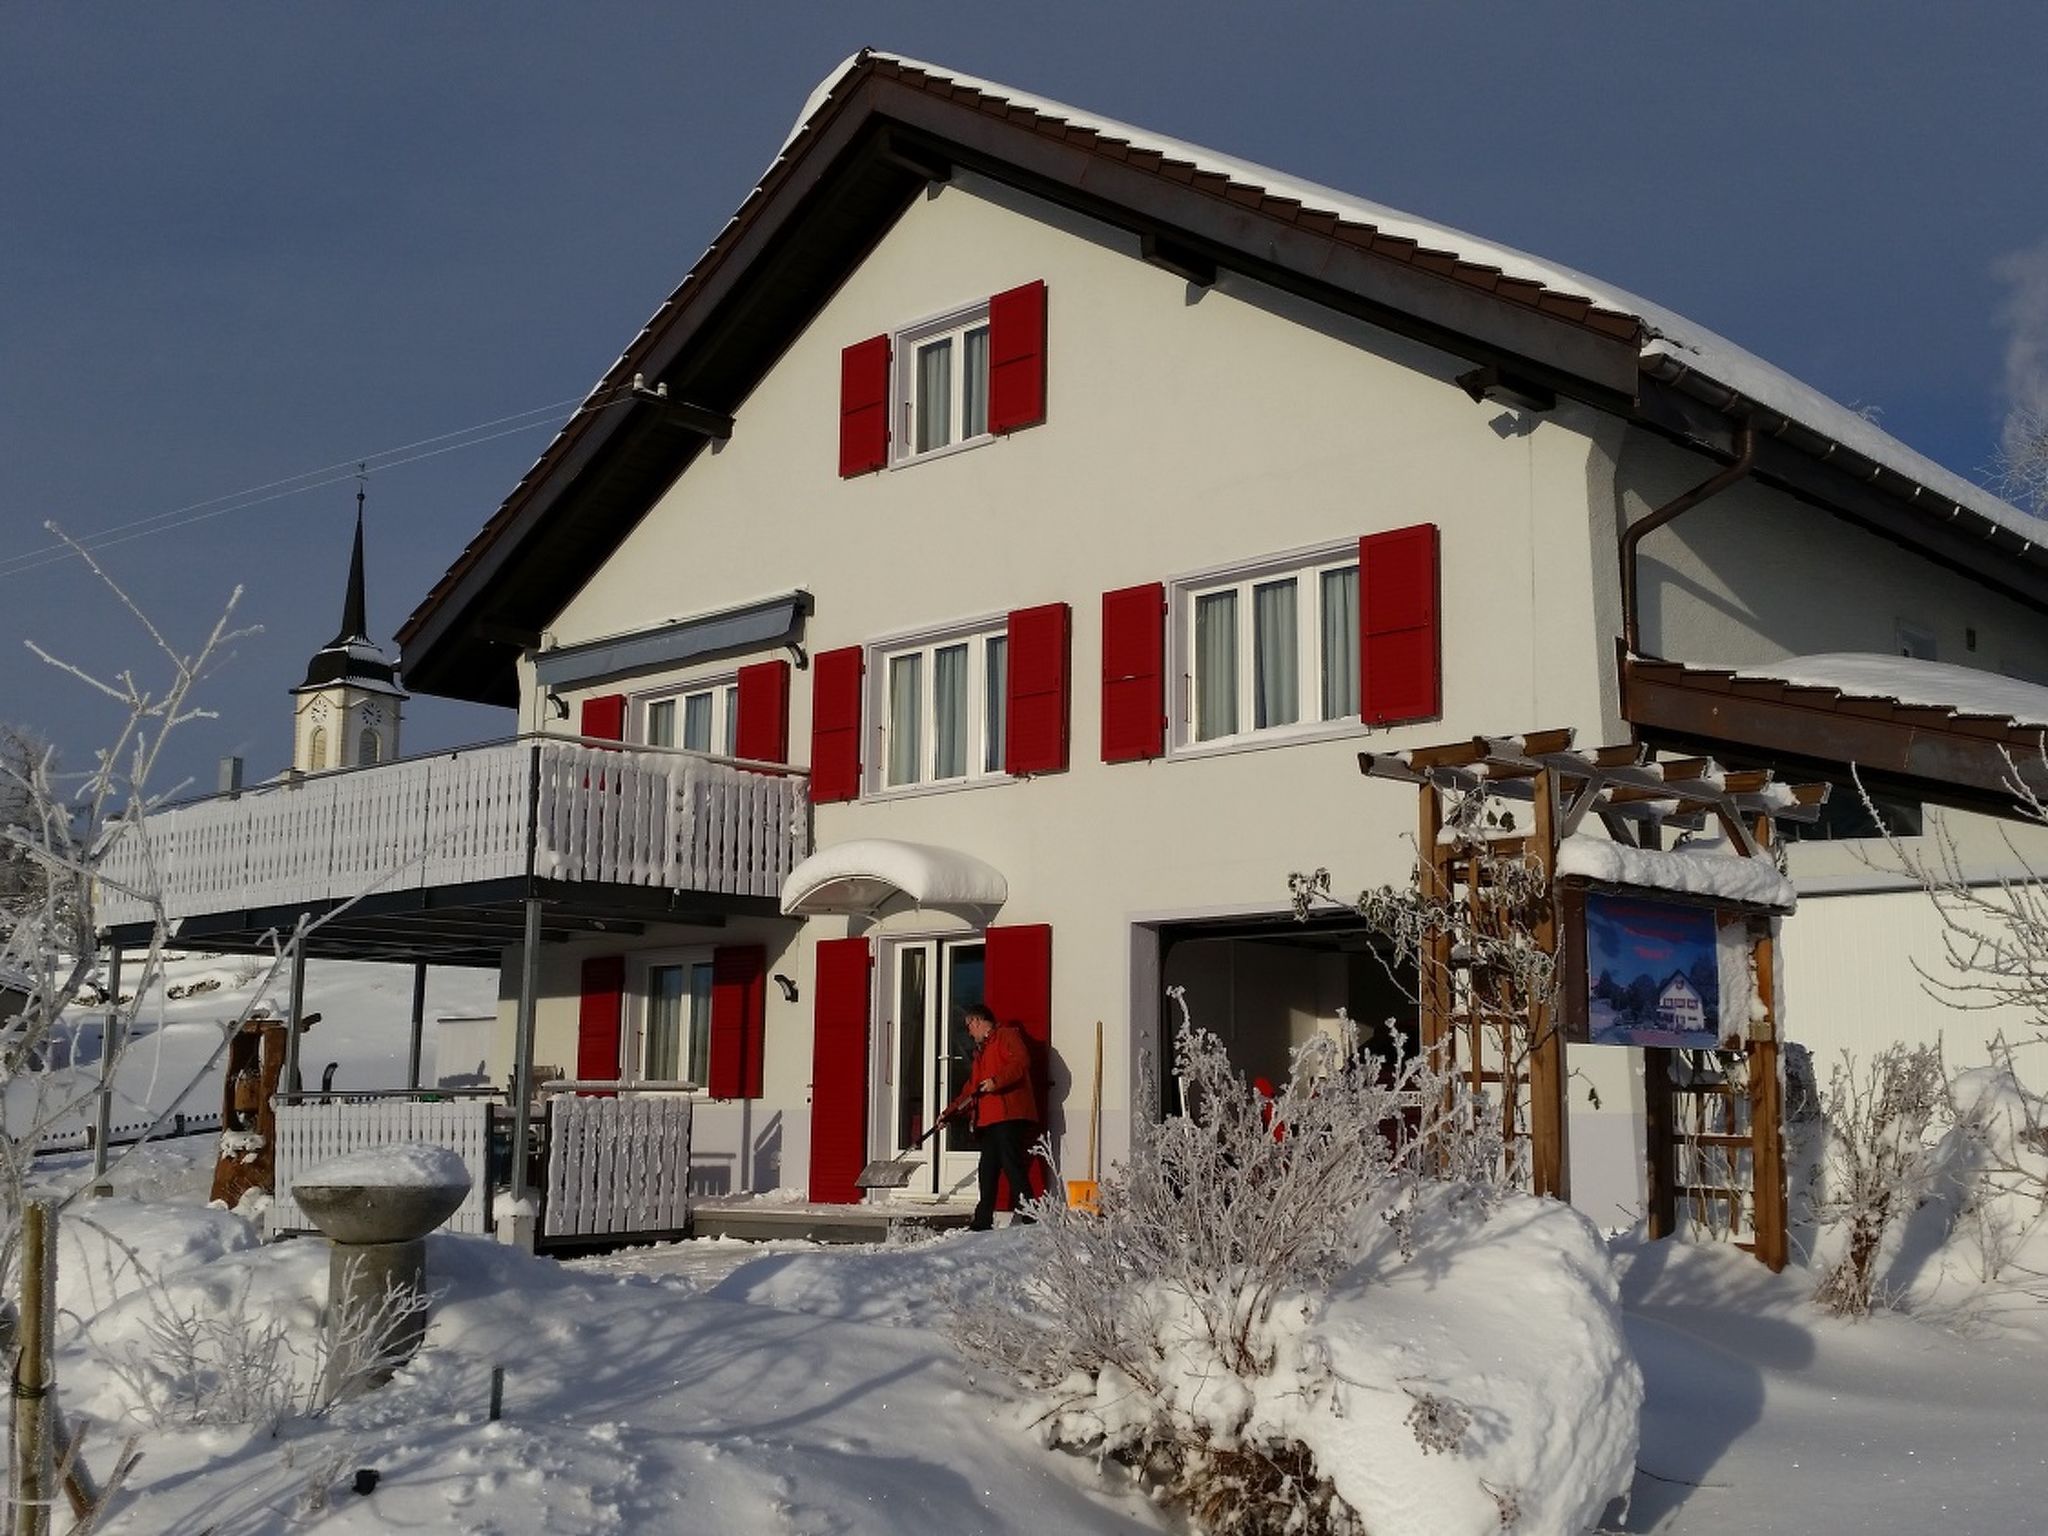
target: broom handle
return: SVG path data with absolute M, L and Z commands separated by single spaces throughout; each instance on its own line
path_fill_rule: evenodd
M 1101 1108 L 1101 1083 L 1103 1059 L 1103 1024 L 1099 1019 L 1096 1026 L 1094 1066 L 1092 1086 L 1089 1131 L 1089 1180 L 1094 1183 L 1098 1178 L 1097 1167 L 1098 1138 Z

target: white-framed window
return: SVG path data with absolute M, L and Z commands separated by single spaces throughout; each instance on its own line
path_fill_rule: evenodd
M 688 1081 L 701 1090 L 708 1085 L 711 1026 L 713 960 L 709 950 L 662 951 L 635 957 L 630 965 L 632 1026 L 625 1037 L 622 1079 L 643 1082 Z
M 1327 734 L 1357 723 L 1360 717 L 1359 564 L 1356 542 L 1336 547 L 1286 555 L 1229 570 L 1185 578 L 1173 584 L 1170 601 L 1177 677 L 1173 727 L 1176 750 L 1201 750 L 1301 735 Z
M 902 463 L 988 440 L 989 364 L 989 304 L 985 301 L 897 332 L 893 339 L 895 428 L 891 435 L 894 462 Z
M 1007 667 L 1007 621 L 996 619 L 920 637 L 877 644 L 869 649 L 869 718 L 874 724 L 875 749 L 869 756 L 869 790 L 879 793 L 986 781 L 1004 777 Z
M 642 695 L 634 700 L 635 741 L 643 745 L 679 748 L 728 756 L 736 756 L 736 734 L 738 718 L 738 687 L 735 679 L 728 677 L 667 691 Z

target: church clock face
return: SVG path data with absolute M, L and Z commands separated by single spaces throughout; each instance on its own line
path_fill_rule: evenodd
M 320 699 L 315 701 L 309 712 L 312 719 L 318 722 L 325 722 L 330 714 L 330 709 L 326 699 Z

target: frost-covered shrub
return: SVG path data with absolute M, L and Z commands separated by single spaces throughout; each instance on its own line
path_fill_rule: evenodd
M 1876 1298 L 1880 1258 L 1893 1223 L 1915 1210 L 1931 1191 L 1938 1166 L 1933 1132 L 1953 1119 L 1948 1080 L 1939 1047 L 1894 1044 L 1875 1054 L 1861 1071 L 1846 1053 L 1835 1069 L 1823 1108 L 1826 1132 L 1820 1212 L 1823 1222 L 1841 1227 L 1841 1253 L 1829 1263 L 1815 1294 L 1820 1306 L 1839 1316 L 1866 1316 Z
M 1130 1156 L 1102 1181 L 1098 1216 L 1042 1202 L 1023 1272 L 955 1295 L 954 1337 L 969 1358 L 995 1366 L 1030 1391 L 1049 1442 L 1126 1461 L 1209 1533 L 1352 1533 L 1368 1528 L 1315 1446 L 1357 1441 L 1345 1415 L 1406 1430 L 1412 1445 L 1380 1454 L 1402 1484 L 1425 1455 L 1454 1462 L 1472 1446 L 1475 1421 L 1491 1446 L 1509 1443 L 1494 1405 L 1463 1401 L 1430 1378 L 1427 1362 L 1393 1363 L 1353 1325 L 1371 1310 L 1373 1288 L 1395 1271 L 1444 1273 L 1465 1249 L 1524 1240 L 1487 1219 L 1507 1200 L 1531 1214 L 1516 1230 L 1543 1234 L 1511 1264 L 1541 1263 L 1564 1278 L 1558 1335 L 1583 1363 L 1594 1427 L 1530 1453 L 1525 1464 L 1554 1471 L 1582 1453 L 1597 1467 L 1581 1506 L 1593 1514 L 1627 1483 L 1641 1385 L 1612 1313 L 1615 1287 L 1595 1233 L 1566 1207 L 1513 1194 L 1494 1180 L 1502 1162 L 1498 1120 L 1455 1077 L 1418 1060 L 1387 1063 L 1357 1053 L 1353 1035 L 1318 1035 L 1296 1050 L 1288 1081 L 1268 1100 L 1243 1081 L 1217 1039 L 1182 1016 L 1175 1052 L 1185 1114 L 1136 1126 Z M 1452 1472 L 1490 1530 L 1503 1510 L 1527 1503 L 1520 1490 L 1482 1489 L 1476 1470 Z M 1557 1488 L 1531 1495 L 1538 1509 L 1558 1509 Z M 1466 1528 L 1447 1515 L 1432 1532 Z

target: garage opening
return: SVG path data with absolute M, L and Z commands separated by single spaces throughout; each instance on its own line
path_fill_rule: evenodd
M 1181 987 L 1193 1022 L 1221 1038 L 1234 1065 L 1249 1079 L 1286 1080 L 1291 1050 L 1319 1031 L 1335 1031 L 1341 1011 L 1358 1025 L 1362 1047 L 1383 1057 L 1419 1049 L 1415 965 L 1395 962 L 1388 944 L 1347 913 L 1301 921 L 1288 913 L 1163 924 L 1159 930 L 1161 973 L 1165 988 Z M 1170 1064 L 1179 1017 L 1170 997 L 1162 997 L 1156 1060 Z M 1178 1112 L 1178 1089 L 1170 1069 L 1161 1073 L 1162 1113 Z

